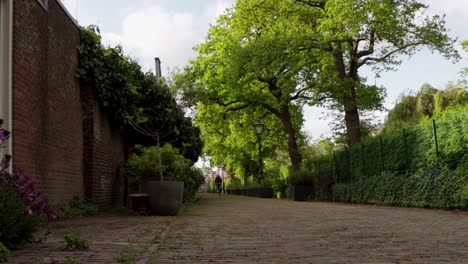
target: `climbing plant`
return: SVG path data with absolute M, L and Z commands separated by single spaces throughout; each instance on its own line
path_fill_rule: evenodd
M 184 115 L 182 108 L 178 105 L 164 82 L 156 79 L 153 73 L 149 72 L 144 73 L 138 63 L 133 59 L 125 55 L 121 46 L 111 47 L 105 47 L 102 43 L 99 28 L 95 26 L 81 28 L 79 54 L 79 64 L 77 70 L 77 76 L 84 85 L 93 87 L 101 105 L 109 117 L 114 127 L 120 129 L 127 137 L 131 144 L 140 144 L 148 146 L 157 144 L 153 138 L 143 135 L 136 130 L 134 124 L 136 123 L 144 127 L 148 130 L 157 131 L 167 136 L 162 143 L 169 142 L 178 149 L 180 153 L 193 162 L 197 160 L 201 152 L 202 146 L 199 129 L 193 125 L 192 120 Z

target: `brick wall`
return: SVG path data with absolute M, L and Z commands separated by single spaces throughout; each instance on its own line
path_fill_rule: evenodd
M 119 132 L 112 128 L 107 116 L 97 101 L 94 89 L 90 87 L 82 87 L 82 94 L 83 109 L 84 117 L 83 121 L 84 135 L 84 170 L 85 188 L 86 196 L 91 198 L 101 209 L 108 209 L 111 207 L 122 206 L 123 202 L 122 196 L 123 192 L 123 182 L 119 174 L 119 167 L 126 158 L 127 151 L 123 139 Z
M 15 0 L 13 8 L 13 145 L 15 164 L 25 168 L 26 174 L 34 178 L 38 188 L 54 203 L 69 199 L 74 194 L 88 193 L 102 208 L 109 208 L 116 200 L 120 183 L 117 179 L 116 172 L 117 164 L 124 158 L 123 143 L 119 135 L 112 132 L 105 116 L 97 111 L 91 113 L 91 117 L 86 116 L 87 104 L 83 101 L 79 83 L 75 77 L 75 72 L 78 61 L 79 29 L 68 16 L 56 0 L 50 0 L 46 11 L 36 0 Z M 101 134 L 100 139 L 92 141 L 92 145 L 88 148 L 86 138 L 86 118 L 91 118 L 93 133 L 98 126 Z M 84 159 L 88 151 L 92 152 L 91 161 Z M 92 184 L 85 180 L 90 174 L 92 178 Z M 86 189 L 85 184 L 91 184 Z

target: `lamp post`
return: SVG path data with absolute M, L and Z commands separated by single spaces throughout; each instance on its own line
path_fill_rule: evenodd
M 261 149 L 261 134 L 263 133 L 264 125 L 259 118 L 257 118 L 256 122 L 253 124 L 255 133 L 256 133 L 258 139 L 259 151 L 258 159 L 259 161 L 259 180 L 262 180 L 263 178 L 263 165 Z

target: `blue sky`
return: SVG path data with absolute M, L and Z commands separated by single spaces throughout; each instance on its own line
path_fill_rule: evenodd
M 185 65 L 188 60 L 196 55 L 192 49 L 194 45 L 202 42 L 210 24 L 215 22 L 218 15 L 234 4 L 235 0 L 98 0 L 62 0 L 69 11 L 78 21 L 83 26 L 94 24 L 99 26 L 105 42 L 112 45 L 119 44 L 123 46 L 126 53 L 139 60 L 145 70 L 153 69 L 154 57 L 160 57 L 165 74 L 175 67 Z M 392 107 L 400 94 L 413 90 L 417 90 L 426 82 L 438 88 L 443 88 L 449 81 L 456 81 L 460 78 L 458 73 L 462 67 L 468 67 L 468 59 L 466 55 L 460 63 L 455 64 L 427 50 L 423 50 L 416 55 L 410 58 L 405 57 L 403 63 L 399 66 L 397 71 L 385 72 L 381 74 L 381 78 L 374 80 L 373 74 L 364 69 L 361 73 L 367 76 L 371 82 L 386 87 L 388 95 L 385 102 L 387 108 Z M 448 28 L 452 37 L 457 37 L 460 41 L 468 38 L 468 0 L 420 0 L 430 6 L 429 10 L 430 14 L 445 14 Z M 304 130 L 315 139 L 330 132 L 328 121 L 319 119 L 323 116 L 324 109 L 316 108 L 307 108 L 305 112 L 305 121 Z M 382 120 L 384 113 L 378 114 Z

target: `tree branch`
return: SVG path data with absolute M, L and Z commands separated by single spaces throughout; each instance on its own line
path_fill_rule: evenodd
M 369 48 L 366 50 L 361 51 L 357 52 L 357 58 L 359 58 L 373 54 L 374 50 L 375 40 L 375 32 L 373 29 L 370 33 Z
M 391 56 L 399 52 L 411 47 L 421 45 L 427 44 L 424 42 L 416 42 L 414 43 L 410 43 L 394 50 L 381 57 L 377 58 L 378 57 L 368 57 L 364 59 L 359 63 L 358 67 L 360 67 L 370 61 L 380 62 L 385 60 Z
M 304 5 L 309 5 L 309 6 L 323 9 L 325 8 L 326 0 L 295 0 L 296 2 L 306 4 Z

